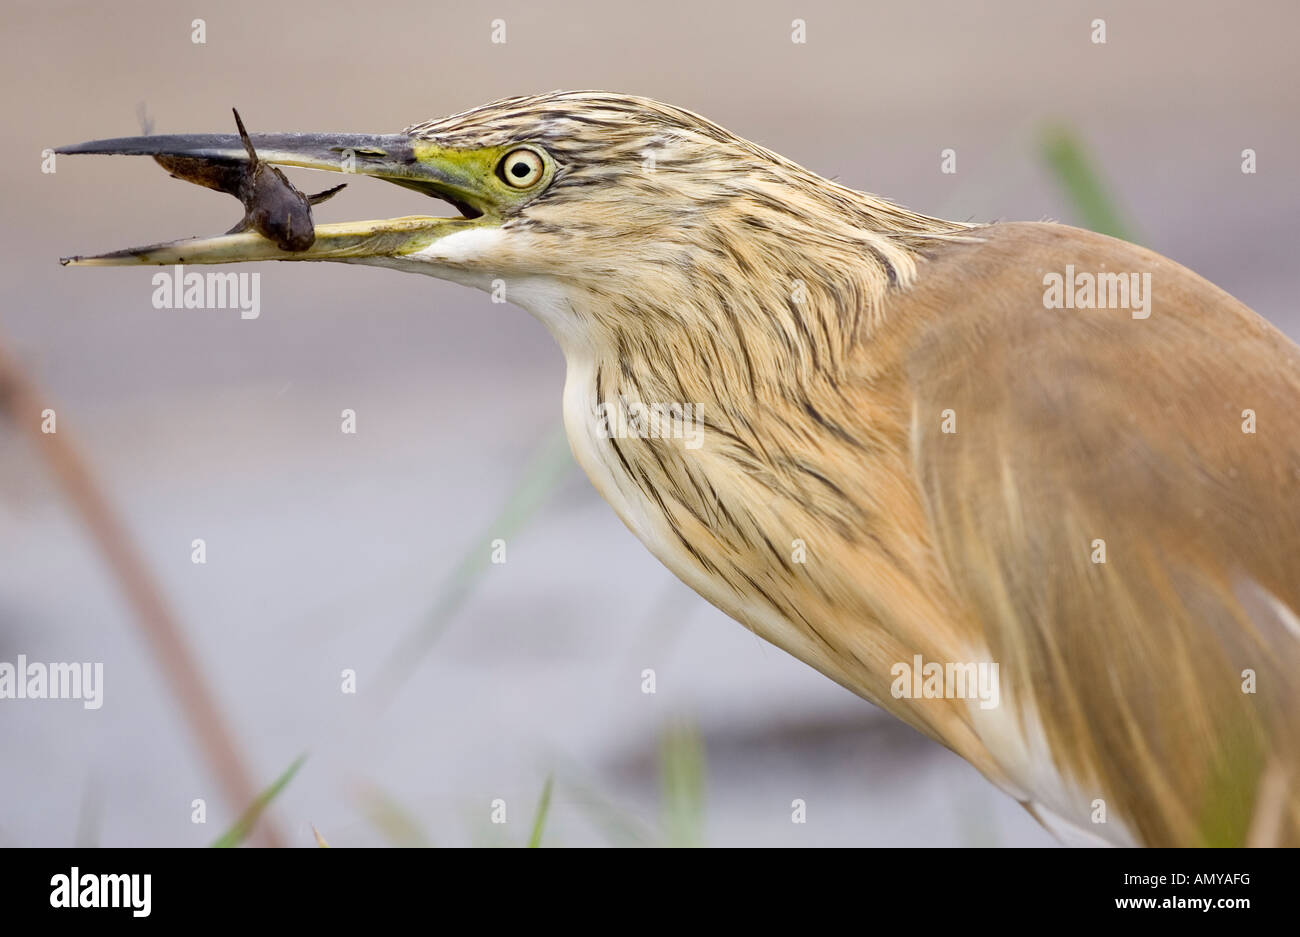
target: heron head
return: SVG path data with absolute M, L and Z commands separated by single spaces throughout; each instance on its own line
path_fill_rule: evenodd
M 431 275 L 488 290 L 504 287 L 506 298 L 530 309 L 555 330 L 573 328 L 559 316 L 624 316 L 633 310 L 642 322 L 671 319 L 686 329 L 702 323 L 682 318 L 684 310 L 729 303 L 750 307 L 763 320 L 762 306 L 787 305 L 800 288 L 866 293 L 909 275 L 911 260 L 906 238 L 929 233 L 936 221 L 837 185 L 690 112 L 643 98 L 603 92 L 558 92 L 503 100 L 392 134 L 252 134 L 250 143 L 264 163 L 373 176 L 450 203 L 459 217 L 420 215 L 369 221 L 315 224 L 312 245 L 292 252 L 254 231 L 183 240 L 67 260 L 79 264 L 218 264 L 271 260 L 331 261 L 382 266 Z M 62 153 L 120 153 L 229 162 L 246 158 L 239 136 L 207 134 L 121 138 L 62 148 Z M 872 281 L 838 283 L 842 276 Z
M 410 216 L 390 219 L 316 225 L 316 242 L 302 251 L 283 250 L 252 232 L 190 239 L 68 260 L 83 265 L 214 263 L 273 260 L 373 262 L 436 275 L 458 269 L 504 273 L 556 271 L 556 265 L 581 269 L 583 258 L 621 253 L 621 264 L 629 263 L 628 248 L 643 251 L 677 231 L 701 210 L 737 194 L 745 179 L 770 172 L 775 156 L 686 111 L 641 98 L 598 92 L 560 92 L 501 100 L 457 115 L 415 125 L 398 134 L 253 134 L 250 140 L 264 163 L 378 177 L 451 204 L 461 217 Z M 204 134 L 119 138 L 60 148 L 57 152 L 137 154 L 227 163 L 244 158 L 243 145 L 236 135 Z

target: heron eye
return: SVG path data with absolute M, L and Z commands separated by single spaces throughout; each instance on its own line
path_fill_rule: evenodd
M 527 188 L 537 183 L 544 173 L 544 165 L 540 156 L 531 150 L 520 148 L 512 151 L 505 156 L 499 165 L 500 176 L 513 188 Z

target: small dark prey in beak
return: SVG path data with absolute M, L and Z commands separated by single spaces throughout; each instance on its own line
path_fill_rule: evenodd
M 346 183 L 309 196 L 296 189 L 278 168 L 262 161 L 258 158 L 237 110 L 232 108 L 240 136 L 248 153 L 249 161 L 217 160 L 176 156 L 153 156 L 175 178 L 234 195 L 244 204 L 245 216 L 228 234 L 239 233 L 252 228 L 285 251 L 305 251 L 315 242 L 315 230 L 310 206 L 323 202 L 345 187 Z

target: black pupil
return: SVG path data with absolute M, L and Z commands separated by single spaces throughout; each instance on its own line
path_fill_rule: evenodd
M 517 178 L 521 178 L 527 175 L 531 172 L 531 168 L 527 163 L 520 161 L 513 164 L 511 168 L 511 173 Z

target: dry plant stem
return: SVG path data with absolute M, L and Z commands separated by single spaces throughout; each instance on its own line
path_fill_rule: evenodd
M 49 405 L 0 348 L 0 409 L 29 437 L 54 474 L 118 580 L 195 735 L 200 748 L 216 774 L 227 804 L 236 812 L 244 810 L 257 795 L 240 754 L 193 655 L 161 593 L 153 581 L 134 542 L 94 480 L 86 463 L 63 430 L 47 434 L 40 431 L 40 413 Z M 258 845 L 281 846 L 283 840 L 268 821 L 263 821 L 253 838 Z

